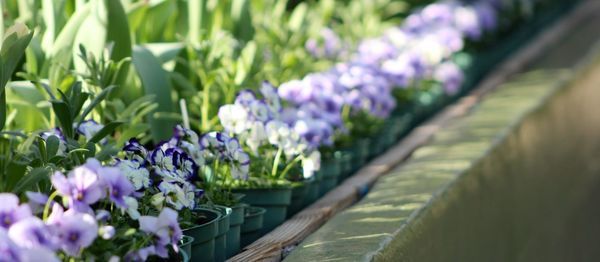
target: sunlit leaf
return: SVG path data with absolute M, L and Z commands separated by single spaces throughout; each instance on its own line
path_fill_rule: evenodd
M 133 54 L 133 63 L 140 78 L 146 94 L 155 96 L 157 105 L 158 103 L 157 111 L 162 112 L 173 112 L 174 107 L 172 98 L 170 84 L 167 73 L 161 66 L 160 61 L 147 49 L 140 46 L 135 46 Z M 169 137 L 170 137 L 174 122 L 167 120 L 158 120 L 151 116 L 148 118 L 151 128 L 152 136 L 155 142 L 158 142 Z

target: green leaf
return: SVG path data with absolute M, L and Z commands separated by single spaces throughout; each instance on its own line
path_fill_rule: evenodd
M 302 3 L 297 6 L 296 7 L 292 13 L 288 24 L 289 29 L 293 32 L 299 32 L 303 25 L 304 24 L 307 11 L 307 7 L 306 3 Z
M 111 134 L 117 128 L 124 123 L 119 121 L 113 121 L 115 122 L 111 122 L 106 125 L 91 138 L 88 142 L 91 143 L 99 143 L 102 139 Z
M 205 28 L 208 28 L 208 19 L 209 13 L 207 9 L 207 0 L 197 0 L 193 1 L 188 1 L 188 14 L 189 32 L 188 36 L 193 43 L 200 43 L 202 33 L 208 33 Z
M 53 135 L 50 135 L 46 140 L 46 150 L 48 158 L 50 158 L 50 159 L 55 156 L 58 152 L 60 144 L 60 141 L 58 137 Z
M 2 130 L 3 129 L 7 119 L 6 114 L 7 109 L 6 106 L 6 92 L 2 92 L 0 95 L 0 130 Z
M 129 25 L 132 32 L 138 32 L 143 24 L 145 20 L 147 11 L 148 11 L 149 3 L 144 1 L 140 1 L 133 4 L 127 8 L 127 16 Z
M 0 130 L 4 128 L 6 117 L 6 95 L 4 91 L 6 84 L 10 80 L 26 49 L 33 36 L 33 32 L 32 34 L 24 24 L 16 24 L 8 29 L 6 33 L 6 37 L 3 41 L 0 51 L 0 62 L 1 66 L 0 73 Z
M 102 90 L 88 105 L 84 110 L 82 114 L 78 117 L 79 121 L 80 121 L 78 125 L 81 125 L 81 122 L 85 120 L 85 118 L 88 114 L 92 112 L 92 110 L 106 98 L 115 87 L 116 86 L 111 86 Z
M 85 144 L 85 148 L 89 151 L 85 152 L 84 153 L 85 159 L 94 157 L 96 150 L 96 144 L 92 142 L 89 142 Z
M 47 100 L 41 92 L 35 87 L 33 83 L 26 81 L 12 81 L 7 85 L 6 90 L 7 102 L 10 107 L 20 112 L 19 117 L 14 120 L 14 127 L 30 132 L 41 129 L 46 129 L 50 128 L 49 124 L 50 112 L 49 107 L 42 107 L 45 106 L 49 106 Z
M 69 103 L 71 115 L 71 118 L 74 119 L 78 116 L 84 104 L 87 100 L 89 96 L 89 94 L 82 91 L 82 86 L 81 82 L 78 81 L 73 83 L 73 84 L 69 90 L 70 97 L 69 98 Z
M 254 35 L 254 29 L 252 21 L 251 13 L 250 8 L 250 0 L 233 0 L 231 8 L 231 18 L 234 26 L 233 33 L 236 38 L 241 40 L 247 42 L 253 39 Z
M 132 44 L 128 19 L 124 9 L 120 1 L 110 0 L 104 0 L 103 2 L 107 9 L 107 17 L 108 25 L 106 30 L 108 30 L 106 42 L 110 42 L 114 43 L 113 49 L 110 58 L 114 61 L 118 61 L 131 56 L 132 48 Z
M 108 145 L 106 146 L 102 146 L 100 151 L 97 153 L 96 153 L 94 157 L 100 161 L 107 161 L 111 160 L 112 157 L 117 154 L 121 151 L 120 148 L 117 148 L 112 145 Z
M 174 112 L 174 107 L 171 92 L 170 84 L 167 72 L 162 68 L 159 60 L 146 48 L 139 46 L 135 46 L 133 54 L 133 63 L 140 78 L 146 95 L 154 95 L 158 106 L 156 110 L 160 112 Z M 174 125 L 174 121 L 164 120 L 160 120 L 149 117 L 149 121 L 154 142 L 158 142 L 171 136 L 172 128 Z
M 69 19 L 58 35 L 53 45 L 51 50 L 48 54 L 49 59 L 46 61 L 51 61 L 48 71 L 48 77 L 50 81 L 50 86 L 57 88 L 59 86 L 65 75 L 65 70 L 69 68 L 73 59 L 73 45 L 78 32 L 83 22 L 88 16 L 91 10 L 91 5 L 87 3 L 83 6 L 78 6 L 74 14 Z
M 255 63 L 255 59 L 257 54 L 257 46 L 253 40 L 246 45 L 242 51 L 241 55 L 241 59 L 237 59 L 237 64 L 235 80 L 235 85 L 243 85 L 249 73 L 251 73 L 253 67 Z
M 79 29 L 75 37 L 74 44 L 71 51 L 71 55 L 75 58 L 81 51 L 79 46 L 84 46 L 86 50 L 90 53 L 97 59 L 101 57 L 106 46 L 107 42 L 106 42 L 108 33 L 107 28 L 108 21 L 107 20 L 107 9 L 102 0 L 93 0 L 88 3 L 92 6 L 92 11 L 81 24 Z M 81 59 L 73 59 L 76 72 L 87 72 L 87 67 L 85 62 Z
M 40 156 L 43 163 L 47 163 L 48 157 L 47 151 L 46 148 L 46 143 L 44 139 L 38 136 L 37 139 L 37 147 L 39 152 L 39 156 Z
M 178 55 L 184 47 L 184 43 L 150 43 L 142 45 L 147 49 L 164 64 L 165 63 L 174 60 Z
M 64 9 L 66 0 L 42 0 L 41 6 L 42 16 L 44 22 L 45 28 L 42 39 L 41 44 L 42 49 L 46 52 L 49 52 L 52 48 L 54 41 L 58 34 L 58 31 L 64 22 L 61 13 Z
M 147 124 L 142 123 L 138 123 L 133 125 L 132 125 L 125 129 L 119 138 L 116 144 L 120 149 L 123 145 L 124 147 L 125 142 L 132 138 L 136 137 L 141 134 L 149 130 L 149 125 Z
M 61 129 L 69 139 L 74 137 L 73 128 L 73 121 L 70 109 L 68 105 L 63 101 L 56 100 L 52 100 L 51 102 L 53 110 L 55 114 L 58 119 L 61 126 Z
M 21 180 L 25 178 L 26 170 L 27 166 L 24 164 L 13 161 L 8 162 L 7 172 L 8 176 L 5 181 L 3 181 L 1 186 L 0 187 L 4 189 L 3 192 L 7 191 L 12 192 L 14 192 L 15 185 L 17 185 L 20 181 Z
M 165 36 L 167 30 L 168 25 L 172 19 L 171 18 L 176 15 L 177 7 L 176 0 L 164 0 L 160 1 L 153 1 L 152 5 L 149 9 L 147 13 L 146 19 L 143 24 L 144 28 L 143 34 L 141 37 L 140 42 L 159 42 L 164 41 L 163 37 Z M 196 2 L 199 0 L 194 0 L 192 2 Z
M 12 190 L 12 192 L 18 194 L 23 193 L 28 190 L 34 189 L 37 184 L 45 180 L 49 180 L 51 174 L 51 170 L 47 168 L 34 168 L 27 174 L 20 179 L 18 181 Z
M 151 104 L 154 103 L 155 97 L 156 96 L 150 95 L 146 95 L 135 100 L 131 103 L 123 110 L 121 112 L 117 112 L 120 119 L 128 119 L 134 117 L 136 112 L 142 108 Z

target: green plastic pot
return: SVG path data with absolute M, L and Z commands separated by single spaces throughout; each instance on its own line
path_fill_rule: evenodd
M 291 187 L 278 187 L 276 188 L 267 188 L 245 189 L 236 189 L 235 192 L 245 194 L 243 202 L 253 206 L 261 207 L 266 209 L 266 212 L 264 220 L 264 225 L 261 231 L 262 234 L 266 234 L 284 222 L 286 218 L 288 208 L 291 203 Z
M 374 158 L 380 155 L 386 151 L 397 142 L 397 140 L 402 131 L 406 128 L 409 123 L 403 117 L 395 116 L 391 116 L 386 122 L 380 131 L 377 135 L 373 136 L 372 141 L 373 144 L 371 152 L 372 158 Z
M 245 207 L 244 222 L 240 227 L 241 233 L 241 246 L 244 247 L 250 244 L 255 241 L 262 236 L 261 234 L 261 230 L 264 224 L 264 216 L 267 210 L 264 208 L 252 206 Z
M 208 209 L 212 209 L 221 214 L 217 221 L 217 234 L 214 240 L 214 261 L 219 262 L 225 261 L 226 257 L 226 239 L 227 233 L 230 228 L 230 217 L 232 212 L 231 208 L 219 205 L 215 205 L 211 206 L 206 205 L 201 207 Z
M 307 186 L 306 193 L 303 203 L 303 208 L 310 205 L 316 201 L 319 197 L 320 185 L 322 178 L 321 179 L 322 174 L 318 172 L 315 172 L 315 174 L 312 178 L 312 179 L 306 181 L 306 188 Z
M 189 254 L 185 252 L 181 252 L 181 261 L 184 262 L 189 262 L 190 260 L 191 255 L 189 255 Z
M 322 161 L 320 170 L 317 172 L 321 174 L 321 179 L 319 191 L 319 196 L 323 196 L 337 185 L 340 178 L 341 171 L 340 170 L 340 162 L 333 158 L 326 158 Z
M 314 177 L 309 178 L 309 179 L 296 183 L 292 186 L 292 190 L 291 203 L 288 209 L 287 218 L 291 217 L 300 211 L 305 205 L 305 199 L 308 193 L 309 185 L 309 181 L 314 181 Z
M 184 235 L 180 241 L 178 245 L 180 252 L 181 253 L 186 255 L 188 259 L 191 255 L 192 249 L 192 244 L 194 240 L 194 238 L 190 236 Z
M 337 163 L 340 168 L 340 180 L 343 180 L 348 177 L 352 175 L 353 169 L 352 171 L 353 166 L 352 162 L 354 158 L 354 154 L 352 151 L 346 150 L 341 150 L 336 152 L 335 152 L 334 156 Z
M 191 236 L 194 240 L 191 247 L 191 254 L 195 254 L 204 261 L 210 262 L 215 260 L 215 239 L 218 234 L 218 222 L 221 216 L 220 213 L 214 210 L 203 208 L 195 208 L 194 212 L 202 214 L 204 218 L 200 221 L 198 221 L 196 226 L 183 230 L 184 235 Z M 189 258 L 193 260 L 194 256 Z
M 244 223 L 245 209 L 248 205 L 241 203 L 240 203 L 232 207 L 231 206 L 232 212 L 230 216 L 230 227 L 226 237 L 226 252 L 227 258 L 232 257 L 240 251 L 240 245 L 241 225 Z
M 370 155 L 370 149 L 371 143 L 370 138 L 361 138 L 363 139 L 359 139 L 350 147 L 350 151 L 353 153 L 352 166 L 352 170 L 351 174 L 352 174 L 364 166 L 367 162 Z

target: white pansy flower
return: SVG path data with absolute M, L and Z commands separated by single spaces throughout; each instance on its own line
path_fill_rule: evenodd
M 159 189 L 163 192 L 166 202 L 171 205 L 174 209 L 179 210 L 183 208 L 193 208 L 194 204 L 195 190 L 191 184 L 185 183 L 183 187 L 173 183 L 163 182 L 159 185 Z
M 246 141 L 246 144 L 255 155 L 259 154 L 258 153 L 258 148 L 262 145 L 264 144 L 267 139 L 267 134 L 265 129 L 265 125 L 260 122 L 256 121 L 252 123 L 249 133 L 244 137 Z
M 244 152 L 243 150 L 239 149 L 233 154 L 231 165 L 231 174 L 234 179 L 240 179 L 247 180 L 248 176 L 250 163 L 250 159 L 249 155 Z
M 277 115 L 282 108 L 281 101 L 281 99 L 274 86 L 270 84 L 270 83 L 266 81 L 262 83 L 260 90 L 261 94 L 263 95 L 265 99 L 267 104 L 271 110 L 273 114 Z
M 138 202 L 135 198 L 131 197 L 127 196 L 129 197 L 125 197 L 125 202 L 127 205 L 126 213 L 133 219 L 136 220 L 140 217 L 140 214 L 138 210 Z
M 160 210 L 164 206 L 165 198 L 164 194 L 161 192 L 159 193 L 157 193 L 152 196 L 150 201 L 151 203 L 155 208 Z
M 91 138 L 99 132 L 104 126 L 98 123 L 93 120 L 88 120 L 81 122 L 81 123 L 78 127 L 77 124 L 74 124 L 74 127 L 76 127 L 76 130 L 79 134 L 84 135 L 87 140 L 91 139 Z M 105 141 L 105 139 L 102 140 Z
M 315 172 L 319 170 L 320 168 L 321 156 L 319 151 L 315 149 L 309 156 L 302 159 L 302 163 L 303 173 L 304 178 L 307 179 L 313 176 Z
M 288 141 L 291 131 L 288 125 L 280 121 L 274 120 L 275 121 L 270 121 L 266 126 L 266 131 L 268 140 L 271 144 L 280 146 L 284 146 Z
M 254 119 L 261 122 L 265 122 L 269 120 L 270 116 L 270 111 L 267 105 L 263 102 L 259 100 L 256 100 L 249 104 L 249 109 Z M 245 127 L 248 128 L 248 126 Z
M 133 160 L 120 160 L 116 165 L 122 173 L 127 177 L 134 187 L 136 191 L 150 186 L 151 183 L 149 171 L 142 166 L 140 162 Z
M 241 105 L 235 104 L 229 104 L 220 107 L 218 114 L 221 124 L 227 132 L 231 132 L 236 134 L 240 134 L 246 131 L 247 127 L 248 117 L 248 113 L 245 108 Z

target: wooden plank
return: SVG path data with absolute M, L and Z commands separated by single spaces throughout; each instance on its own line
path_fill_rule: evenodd
M 482 99 L 513 75 L 517 73 L 526 65 L 542 55 L 548 47 L 560 41 L 562 37 L 584 20 L 594 15 L 600 7 L 600 1 L 584 1 L 569 14 L 556 23 L 502 63 L 492 72 L 468 95 L 444 109 L 431 119 L 417 127 L 396 145 L 371 162 L 313 204 L 303 210 L 274 230 L 243 249 L 244 251 L 228 260 L 232 262 L 241 261 L 281 261 L 284 253 L 289 251 L 333 216 L 357 201 L 378 179 L 411 155 L 417 148 L 428 142 L 437 131 L 451 123 L 455 119 L 465 115 Z

